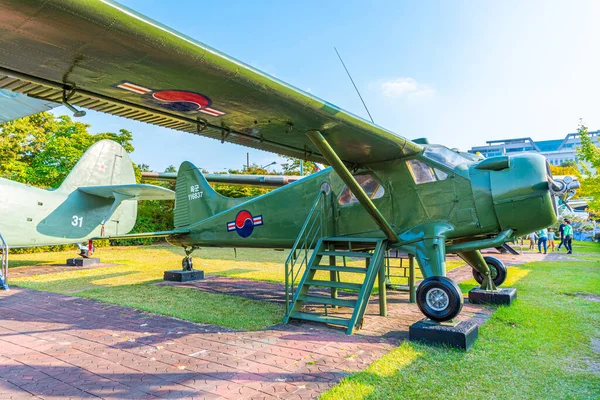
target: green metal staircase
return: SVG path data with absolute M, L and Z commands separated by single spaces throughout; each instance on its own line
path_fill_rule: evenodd
M 285 324 L 291 319 L 300 319 L 344 326 L 347 334 L 352 334 L 354 329 L 362 327 L 363 317 L 376 279 L 379 275 L 380 303 L 381 314 L 385 316 L 385 268 L 384 259 L 387 247 L 387 239 L 351 237 L 320 237 L 314 247 L 309 260 L 305 262 L 304 272 L 298 284 L 294 286 L 294 279 L 287 286 Z M 328 307 L 347 307 L 353 310 L 350 317 L 328 315 Z M 324 313 L 309 312 L 303 311 L 303 306 L 309 304 L 324 305 Z M 352 292 L 352 298 L 338 298 L 339 292 Z M 349 277 L 348 273 L 354 275 L 352 282 L 343 281 L 340 277 Z M 293 264 L 290 272 L 292 277 L 299 276 L 298 272 L 294 273 Z M 320 271 L 329 272 L 328 279 L 324 279 Z M 360 263 L 362 266 L 348 265 L 348 258 L 354 264 Z M 291 269 L 286 262 L 287 277 Z M 297 250 L 293 249 L 288 261 Z

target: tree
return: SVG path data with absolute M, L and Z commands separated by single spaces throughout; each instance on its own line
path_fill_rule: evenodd
M 214 184 L 213 187 L 218 193 L 224 196 L 234 198 L 258 196 L 267 193 L 273 189 L 248 186 L 236 185 Z M 247 168 L 240 170 L 231 169 L 227 171 L 230 174 L 259 175 L 272 175 L 278 173 L 271 173 L 264 169 L 260 168 L 256 163 Z
M 577 164 L 576 161 L 572 160 L 564 160 L 560 165 L 560 167 L 567 167 L 577 168 Z
M 600 166 L 600 150 L 597 146 L 588 132 L 588 128 L 580 121 L 578 128 L 581 144 L 577 151 L 580 162 L 580 167 L 584 174 L 581 180 L 581 188 L 579 191 L 581 197 L 588 197 L 592 198 L 588 202 L 588 210 L 597 214 L 600 210 L 600 177 L 598 173 Z
M 287 156 L 282 156 L 287 162 L 282 164 L 284 175 L 300 175 L 300 164 L 301 160 L 300 159 Z M 303 169 L 304 175 L 308 175 L 313 173 L 318 170 L 317 166 L 314 162 L 305 160 L 303 163 Z

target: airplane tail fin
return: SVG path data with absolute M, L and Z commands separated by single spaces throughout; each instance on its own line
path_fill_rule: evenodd
M 132 162 L 128 154 L 122 146 L 115 142 L 110 140 L 103 140 L 96 143 L 89 148 L 77 163 L 58 189 L 62 191 L 71 192 L 82 186 L 92 186 L 109 185 L 130 184 L 135 183 L 135 175 Z
M 199 169 L 191 163 L 186 161 L 182 163 L 178 171 L 176 186 L 176 196 L 174 216 L 174 224 L 176 229 L 185 227 L 210 217 L 227 209 L 247 200 L 247 198 L 229 198 L 221 195 L 212 188 Z

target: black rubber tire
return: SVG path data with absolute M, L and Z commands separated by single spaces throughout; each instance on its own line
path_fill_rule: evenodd
M 416 297 L 417 304 L 422 313 L 429 319 L 440 322 L 451 320 L 459 314 L 462 308 L 464 302 L 462 292 L 456 283 L 452 279 L 442 276 L 435 276 L 424 279 L 417 288 Z M 435 289 L 442 290 L 446 295 L 448 299 L 448 305 L 442 310 L 437 310 L 431 307 L 427 300 L 427 294 Z
M 483 258 L 489 266 L 493 281 L 496 286 L 502 285 L 505 281 L 507 276 L 507 271 L 506 267 L 501 260 L 491 256 L 487 256 Z M 473 276 L 476 281 L 481 285 L 483 282 L 484 276 L 478 271 L 473 268 Z

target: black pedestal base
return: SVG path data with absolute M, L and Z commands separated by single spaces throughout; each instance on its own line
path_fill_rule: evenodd
M 489 291 L 483 290 L 479 288 L 475 288 L 469 291 L 469 302 L 473 304 L 483 304 L 506 305 L 510 305 L 517 297 L 517 292 L 515 288 L 502 288 L 497 291 Z
M 420 320 L 409 327 L 409 340 L 414 341 L 421 341 L 427 344 L 436 345 L 446 345 L 464 350 L 469 350 L 475 342 L 478 336 L 478 326 L 475 322 L 469 321 L 462 321 L 457 324 L 447 323 L 436 323 L 429 320 Z
M 185 271 L 181 270 L 171 270 L 167 271 L 164 271 L 164 281 L 186 282 L 191 281 L 200 280 L 204 279 L 204 271 L 200 270 Z
M 100 264 L 100 259 L 98 258 L 71 258 L 67 260 L 66 264 L 69 266 L 79 266 L 79 267 L 83 266 L 85 267 Z

